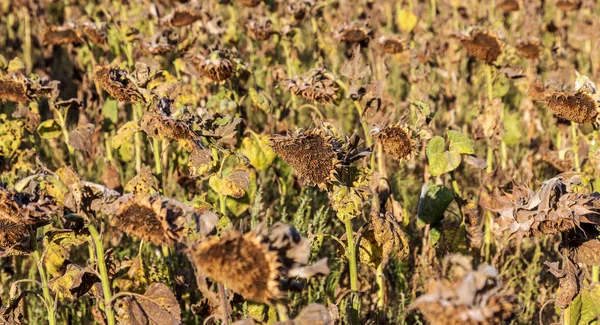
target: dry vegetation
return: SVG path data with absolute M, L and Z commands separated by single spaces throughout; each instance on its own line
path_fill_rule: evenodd
M 598 134 L 600 99 L 595 83 L 600 81 L 600 0 L 501 1 L 399 0 L 0 0 L 0 325 L 49 324 L 163 325 L 168 324 L 433 324 L 548 324 L 579 325 L 600 324 L 600 139 Z

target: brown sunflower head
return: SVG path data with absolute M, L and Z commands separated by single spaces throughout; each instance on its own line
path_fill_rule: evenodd
M 55 45 L 72 44 L 77 45 L 83 43 L 83 41 L 73 24 L 68 24 L 64 26 L 52 26 L 46 27 L 42 33 L 42 41 L 44 45 Z
M 248 32 L 248 35 L 251 39 L 259 41 L 263 41 L 268 39 L 275 33 L 272 27 L 272 23 L 270 19 L 264 19 L 258 20 L 252 19 L 245 25 Z
M 503 12 L 504 14 L 508 14 L 512 12 L 515 12 L 520 10 L 522 6 L 522 4 L 521 0 L 505 0 L 503 1 L 497 5 L 497 8 Z
M 349 43 L 359 43 L 367 41 L 372 35 L 372 31 L 367 24 L 361 21 L 355 21 L 351 23 L 341 26 L 338 30 L 336 35 L 341 41 Z
M 173 27 L 180 27 L 189 25 L 193 23 L 202 18 L 203 18 L 203 14 L 201 8 L 197 6 L 185 5 L 180 5 L 174 9 L 171 13 L 165 16 L 161 19 L 161 23 Z
M 246 299 L 264 303 L 272 303 L 285 297 L 285 281 L 281 281 L 288 277 L 309 277 L 318 273 L 327 274 L 326 258 L 310 266 L 306 266 L 310 252 L 308 240 L 300 235 L 295 229 L 287 225 L 277 223 L 268 229 L 263 225 L 259 225 L 255 230 L 245 234 L 235 231 L 226 233 L 219 238 L 214 237 L 197 242 L 191 246 L 189 252 L 190 258 L 200 272 L 214 281 L 222 283 L 229 289 L 241 295 Z
M 556 6 L 562 11 L 566 11 L 564 12 L 576 10 L 580 8 L 582 4 L 582 0 L 559 0 L 556 2 Z
M 107 42 L 107 33 L 105 25 L 98 25 L 94 23 L 90 22 L 82 22 L 78 24 L 78 29 L 90 40 L 97 45 L 105 45 Z
M 338 97 L 337 92 L 338 88 L 336 83 L 327 72 L 324 68 L 320 67 L 311 70 L 303 74 L 295 76 L 290 79 L 284 79 L 281 84 L 289 91 L 295 95 L 308 100 L 313 100 L 322 103 L 333 103 Z
M 33 202 L 34 198 L 26 194 L 18 193 L 8 189 L 0 188 L 0 254 L 4 253 L 3 251 L 10 253 L 14 251 L 24 251 L 28 241 L 31 230 L 49 223 L 50 217 L 50 210 L 47 208 L 49 204 L 43 198 Z
M 137 87 L 133 81 L 133 79 L 126 70 L 119 69 L 108 66 L 102 66 L 98 65 L 94 72 L 94 81 L 111 96 L 120 101 L 130 103 L 134 103 L 139 101 L 143 98 Z
M 190 212 L 181 204 L 173 200 L 168 199 L 164 199 L 158 196 L 147 196 L 143 197 L 131 195 L 127 195 L 122 198 L 118 209 L 115 215 L 111 220 L 111 226 L 112 226 L 132 236 L 141 238 L 159 246 L 172 246 L 180 239 L 185 223 L 184 219 Z
M 410 308 L 419 310 L 430 325 L 448 325 L 471 324 L 477 325 L 494 324 L 502 324 L 508 321 L 515 314 L 517 300 L 515 295 L 503 288 L 498 272 L 493 266 L 482 264 L 474 271 L 469 257 L 458 255 L 448 255 L 444 262 L 445 267 L 440 280 L 430 281 L 426 293 L 417 298 Z
M 144 115 L 141 120 L 140 123 L 141 128 L 147 135 L 157 139 L 167 138 L 177 140 L 192 141 L 198 138 L 198 137 L 192 130 L 190 126 L 185 121 L 173 118 L 161 112 L 149 112 Z
M 331 181 L 339 163 L 338 155 L 340 151 L 335 140 L 320 129 L 313 129 L 301 133 L 284 136 L 273 137 L 270 141 L 270 145 L 274 152 L 281 156 L 284 160 L 293 167 L 301 178 L 312 184 L 320 185 Z
M 391 54 L 397 54 L 402 53 L 407 50 L 407 46 L 404 40 L 397 36 L 381 36 L 378 40 L 379 45 L 381 49 L 384 53 Z
M 219 82 L 229 79 L 236 73 L 236 64 L 222 51 L 215 50 L 207 58 L 196 56 L 191 59 L 191 62 L 198 72 L 202 75 L 214 81 Z
M 588 93 L 584 91 L 577 91 L 575 92 L 552 92 L 547 94 L 545 100 L 546 106 L 551 109 L 554 114 L 559 117 L 574 122 L 579 123 L 594 122 L 598 114 L 598 110 L 599 106 L 595 99 Z
M 5 76 L 0 78 L 0 101 L 5 102 L 18 102 L 23 104 L 27 104 L 31 99 L 28 94 L 28 83 L 26 78 L 22 76 L 15 76 L 11 77 Z
M 503 53 L 503 44 L 494 33 L 488 31 L 474 30 L 470 37 L 466 37 L 460 40 L 461 43 L 465 48 L 468 54 L 486 63 L 490 64 L 497 60 L 497 58 Z
M 149 53 L 153 55 L 162 55 L 173 52 L 177 47 L 179 43 L 179 36 L 177 32 L 171 29 L 166 29 L 161 31 L 154 35 L 150 41 L 143 43 L 145 50 Z
M 399 161 L 409 158 L 415 151 L 416 145 L 416 141 L 412 135 L 412 131 L 407 126 L 399 123 L 385 127 L 376 133 L 375 137 L 382 146 L 383 152 L 395 159 Z
M 261 0 L 237 0 L 237 2 L 238 2 L 244 6 L 249 7 L 256 7 L 263 1 Z
M 535 39 L 530 39 L 532 40 L 527 40 L 521 41 L 516 44 L 516 48 L 520 55 L 528 59 L 534 60 L 539 58 L 541 53 L 541 48 L 539 40 Z

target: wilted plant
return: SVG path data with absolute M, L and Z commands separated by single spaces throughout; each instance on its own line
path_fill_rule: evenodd
M 329 76 L 324 68 L 320 67 L 311 70 L 303 74 L 294 77 L 290 79 L 286 79 L 281 83 L 288 91 L 307 100 L 313 100 L 322 103 L 333 103 L 337 98 L 337 92 L 338 88 L 334 80 Z

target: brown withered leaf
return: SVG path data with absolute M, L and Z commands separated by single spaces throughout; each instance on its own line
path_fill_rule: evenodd
M 151 283 L 148 287 L 143 296 L 133 295 L 129 297 L 121 299 L 115 304 L 115 308 L 119 324 L 126 325 L 136 325 L 140 324 L 153 325 L 175 325 L 182 324 L 181 319 L 181 311 L 177 299 L 167 286 L 161 283 Z
M 86 124 L 78 125 L 77 128 L 69 132 L 69 145 L 75 149 L 90 153 L 95 149 L 92 146 L 92 138 L 95 128 L 94 124 L 88 123 Z
M 583 281 L 581 268 L 568 256 L 563 256 L 563 263 L 562 268 L 559 268 L 559 263 L 546 261 L 544 264 L 549 268 L 549 272 L 559 279 L 559 286 L 560 288 L 558 296 L 556 299 L 556 304 L 559 308 L 564 309 L 571 305 L 572 302 L 579 293 L 581 289 Z

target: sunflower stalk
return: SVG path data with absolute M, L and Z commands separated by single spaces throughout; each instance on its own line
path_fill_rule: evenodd
M 352 306 L 350 318 L 350 323 L 354 325 L 358 324 L 359 304 L 357 293 L 358 291 L 358 283 L 357 262 L 356 249 L 354 241 L 354 235 L 352 227 L 352 218 L 347 217 L 344 222 L 345 222 L 347 241 L 347 257 L 349 261 L 350 284 L 351 290 L 351 296 Z
M 104 256 L 104 251 L 103 244 L 100 237 L 99 233 L 93 225 L 89 225 L 88 229 L 90 233 L 95 250 L 97 263 L 99 271 L 101 278 L 101 283 L 103 291 L 105 312 L 107 320 L 107 325 L 115 325 L 115 316 L 111 304 L 112 295 L 110 282 Z
M 48 285 L 48 281 L 46 273 L 43 265 L 41 261 L 41 257 L 40 253 L 37 248 L 37 236 L 32 236 L 31 242 L 32 244 L 34 261 L 41 279 L 42 290 L 48 317 L 48 325 L 56 325 L 55 306 Z

